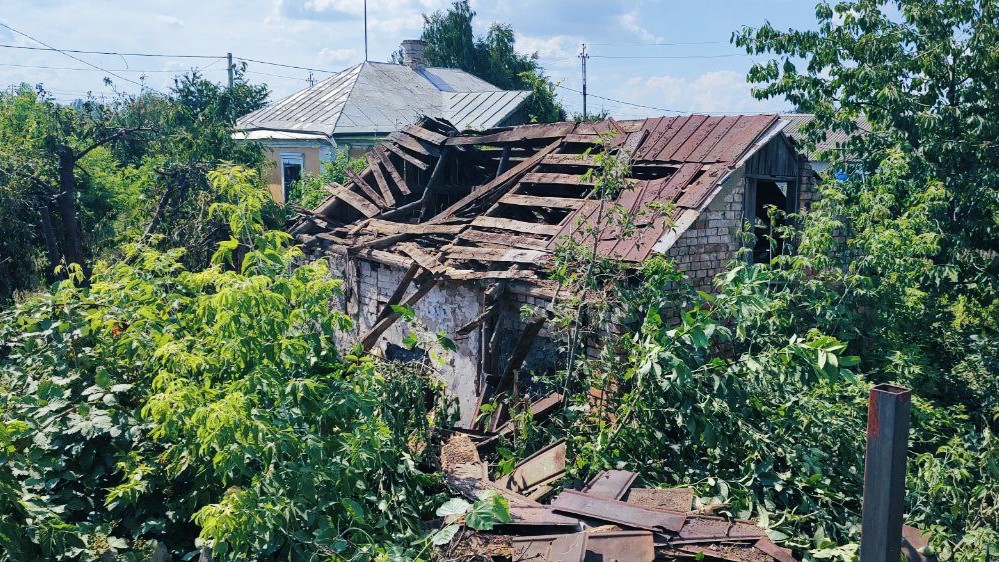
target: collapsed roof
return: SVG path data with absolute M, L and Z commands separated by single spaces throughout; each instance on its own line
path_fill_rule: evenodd
M 530 95 L 530 91 L 511 91 L 503 90 L 460 69 L 446 68 L 417 68 L 398 64 L 363 62 L 288 97 L 241 117 L 235 127 L 248 138 L 271 138 L 273 132 L 292 133 L 317 138 L 332 138 L 334 134 L 388 133 L 415 121 L 422 115 L 441 116 L 463 128 L 484 129 L 499 125 L 516 112 Z
M 368 166 L 360 173 L 349 172 L 350 182 L 327 186 L 331 197 L 315 210 L 302 212 L 291 227 L 291 232 L 308 245 L 404 267 L 413 261 L 436 275 L 455 280 L 512 278 L 541 280 L 561 238 L 608 215 L 595 195 L 592 176 L 585 173 L 596 165 L 602 137 L 631 156 L 629 186 L 612 203 L 627 212 L 633 225 L 632 234 L 623 238 L 619 228 L 606 228 L 597 244 L 600 254 L 639 264 L 654 252 L 664 252 L 709 204 L 728 175 L 773 138 L 787 124 L 774 115 L 734 116 L 693 115 L 618 122 L 612 119 L 597 123 L 555 123 L 489 130 L 478 134 L 461 134 L 447 122 L 427 118 L 391 136 L 367 154 Z

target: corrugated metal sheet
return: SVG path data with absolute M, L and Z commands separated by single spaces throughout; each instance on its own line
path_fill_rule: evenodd
M 459 69 L 429 68 L 418 71 L 404 65 L 365 62 L 352 67 L 299 92 L 240 118 L 237 122 L 237 130 L 248 131 L 271 130 L 320 134 L 330 137 L 337 134 L 389 133 L 414 122 L 422 115 L 458 120 L 455 125 L 477 129 L 490 128 L 501 122 L 519 108 L 531 93 L 526 91 L 504 91 Z
M 817 144 L 809 154 L 809 159 L 813 161 L 822 161 L 821 155 L 823 152 L 837 150 L 848 142 L 853 135 L 862 135 L 870 133 L 871 128 L 869 123 L 864 117 L 860 117 L 855 122 L 858 130 L 852 135 L 839 131 L 826 131 L 825 139 Z M 793 113 L 780 115 L 781 118 L 789 123 L 784 132 L 801 147 L 806 146 L 806 139 L 802 129 L 806 124 L 814 120 L 814 114 Z

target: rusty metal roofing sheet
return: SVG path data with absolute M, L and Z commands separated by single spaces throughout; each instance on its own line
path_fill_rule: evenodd
M 610 470 L 601 472 L 591 480 L 583 490 L 584 493 L 608 499 L 619 500 L 627 493 L 632 484 L 639 475 L 635 472 L 620 470 Z
M 655 531 L 665 531 L 678 532 L 682 529 L 687 518 L 684 514 L 678 514 L 655 510 L 651 510 L 623 502 L 596 497 L 585 493 L 573 490 L 565 490 L 550 504 L 556 511 L 618 523 L 634 528 Z

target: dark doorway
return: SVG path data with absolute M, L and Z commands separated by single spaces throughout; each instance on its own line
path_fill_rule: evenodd
M 776 229 L 787 224 L 780 215 L 771 218 L 771 207 L 775 207 L 777 211 L 785 212 L 794 211 L 790 208 L 788 193 L 795 186 L 788 182 L 779 182 L 767 180 L 755 180 L 755 187 L 754 232 L 756 239 L 753 254 L 753 262 L 758 263 L 769 263 L 772 258 L 783 251 L 784 243 Z

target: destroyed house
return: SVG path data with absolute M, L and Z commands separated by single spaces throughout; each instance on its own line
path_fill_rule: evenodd
M 469 425 L 479 405 L 514 373 L 547 372 L 557 367 L 559 346 L 546 331 L 543 319 L 521 319 L 523 305 L 547 308 L 555 295 L 555 283 L 547 277 L 557 244 L 598 220 L 601 202 L 593 197 L 592 176 L 585 173 L 596 164 L 595 154 L 607 146 L 631 157 L 628 184 L 613 203 L 634 216 L 634 230 L 624 238 L 616 228 L 603 229 L 597 248 L 601 254 L 638 265 L 655 252 L 674 259 L 699 289 L 710 289 L 712 279 L 746 245 L 745 224 L 766 222 L 768 205 L 794 212 L 808 202 L 812 172 L 782 131 L 786 123 L 775 115 L 731 116 L 692 115 L 594 123 L 555 123 L 491 129 L 478 133 L 460 133 L 443 120 L 424 119 L 394 135 L 368 153 L 368 167 L 344 185 L 329 185 L 330 197 L 315 210 L 299 215 L 289 227 L 312 258 L 326 257 L 343 281 L 344 297 L 339 304 L 356 323 L 350 339 L 389 358 L 409 359 L 427 350 L 402 344 L 415 328 L 431 336 L 440 330 L 455 340 L 457 351 L 443 353 L 442 379 L 460 405 L 462 422 Z M 766 259 L 767 244 L 747 252 L 749 259 Z M 402 304 L 415 312 L 415 317 L 399 320 L 399 308 Z

